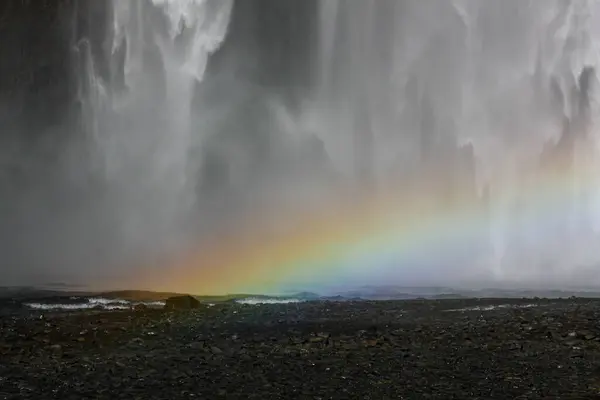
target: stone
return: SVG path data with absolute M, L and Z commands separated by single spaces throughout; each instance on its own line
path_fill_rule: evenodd
M 192 296 L 188 295 L 183 295 L 181 296 L 176 296 L 170 297 L 166 300 L 164 308 L 168 310 L 184 310 L 197 309 L 201 307 L 201 303 L 197 299 Z
M 556 301 L 548 308 L 539 307 L 517 315 L 509 309 L 497 308 L 456 317 L 442 310 L 477 306 L 475 301 L 465 300 L 460 303 L 445 302 L 436 308 L 408 302 L 358 302 L 327 306 L 326 315 L 323 305 L 317 302 L 286 309 L 289 317 L 298 319 L 298 325 L 269 325 L 265 322 L 278 320 L 284 306 L 236 307 L 238 314 L 228 313 L 160 312 L 136 313 L 129 311 L 106 312 L 100 316 L 86 311 L 55 316 L 48 322 L 37 319 L 0 319 L 0 392 L 9 394 L 7 398 L 37 399 L 49 397 L 64 398 L 144 399 L 149 398 L 185 399 L 216 398 L 219 391 L 227 398 L 369 398 L 374 399 L 399 398 L 448 399 L 454 398 L 507 399 L 527 399 L 598 398 L 598 358 L 600 346 L 596 340 L 584 340 L 586 336 L 599 335 L 596 321 L 600 318 L 600 301 L 592 300 L 576 315 L 570 312 L 572 301 Z M 85 335 L 86 340 L 74 345 L 70 343 Z M 52 347 L 44 345 L 40 338 L 49 339 Z M 534 329 L 525 332 L 523 322 Z M 327 346 L 326 341 L 335 342 L 335 347 Z
M 50 346 L 50 349 L 55 352 L 59 352 L 62 351 L 62 346 L 58 344 L 55 344 Z

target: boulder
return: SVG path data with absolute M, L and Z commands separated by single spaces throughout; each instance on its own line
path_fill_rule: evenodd
M 167 298 L 165 304 L 165 309 L 172 310 L 182 310 L 197 309 L 201 307 L 201 303 L 197 299 L 192 296 L 188 295 L 183 295 L 181 296 L 175 296 Z
M 145 304 L 141 304 L 141 303 L 133 306 L 133 310 L 137 312 L 141 312 L 146 311 L 148 310 L 148 306 Z

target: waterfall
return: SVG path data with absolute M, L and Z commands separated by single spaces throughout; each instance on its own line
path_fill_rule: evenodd
M 4 134 L 0 151 L 2 205 L 4 252 L 22 276 L 55 270 L 88 278 L 122 265 L 145 265 L 146 259 L 215 237 L 215 231 L 237 234 L 240 226 L 289 231 L 306 210 L 336 213 L 338 202 L 394 196 L 418 197 L 415 214 L 470 206 L 462 212 L 484 215 L 476 221 L 478 233 L 455 248 L 433 251 L 427 263 L 450 273 L 478 274 L 483 279 L 566 282 L 585 280 L 600 260 L 595 247 L 600 229 L 598 133 L 598 44 L 600 40 L 600 2 L 589 0 L 275 0 L 128 0 L 63 2 L 50 7 L 14 0 L 4 8 L 14 17 L 6 29 L 9 40 L 0 49 L 5 62 L 0 97 L 0 120 Z M 557 198 L 542 199 L 531 191 L 546 182 L 557 184 L 563 204 L 551 213 L 545 208 Z M 49 35 L 29 38 L 25 26 L 43 26 Z M 23 40 L 19 47 L 34 46 L 29 54 L 15 55 L 15 40 Z M 400 265 L 397 270 L 411 274 L 422 266 Z
M 150 1 L 116 0 L 111 3 L 111 28 L 107 33 L 106 57 L 110 66 L 107 76 L 101 77 L 90 61 L 83 72 L 90 89 L 86 91 L 88 107 L 84 108 L 89 133 L 94 134 L 93 147 L 104 159 L 102 175 L 111 194 L 109 200 L 119 224 L 123 242 L 133 249 L 140 245 L 152 247 L 155 240 L 176 242 L 181 239 L 175 236 L 190 217 L 195 200 L 195 172 L 200 162 L 197 156 L 191 157 L 194 147 L 202 145 L 204 131 L 192 123 L 197 111 L 192 108 L 197 86 L 202 84 L 209 57 L 219 48 L 225 39 L 234 0 L 154 0 Z M 98 94 L 103 92 L 107 95 L 98 101 Z
M 597 67 L 600 5 L 592 1 L 508 1 L 489 3 L 472 0 L 435 1 L 431 2 L 382 0 L 354 1 L 320 1 L 320 25 L 318 50 L 313 64 L 319 79 L 314 91 L 313 105 L 309 112 L 338 168 L 351 174 L 357 163 L 370 162 L 380 189 L 398 184 L 398 176 L 409 176 L 406 188 L 420 187 L 443 204 L 449 197 L 481 197 L 484 189 L 489 195 L 489 237 L 473 247 L 489 248 L 480 265 L 475 254 L 470 254 L 471 261 L 490 276 L 499 279 L 561 279 L 573 275 L 579 267 L 597 265 L 600 257 L 593 256 L 598 234 L 590 228 L 599 212 L 593 206 L 589 177 L 598 160 L 596 132 L 589 113 L 578 106 L 578 99 L 592 94 L 577 81 L 587 66 Z M 571 206 L 563 216 L 567 224 L 554 233 L 526 220 L 542 204 L 525 193 L 527 188 L 538 184 L 543 147 L 565 136 L 564 119 L 572 123 L 566 134 L 576 136 L 575 145 L 565 152 L 574 160 L 567 168 L 572 180 Z M 454 169 L 452 160 L 458 158 L 463 165 L 473 165 L 474 176 Z M 557 91 L 563 100 L 563 111 L 557 111 Z M 450 182 L 447 192 L 440 192 L 439 182 Z M 466 144 L 473 147 L 472 155 L 459 150 Z M 365 144 L 365 135 L 371 136 L 372 143 Z M 427 189 L 427 181 L 439 183 Z M 356 121 L 356 114 L 361 114 L 361 124 Z

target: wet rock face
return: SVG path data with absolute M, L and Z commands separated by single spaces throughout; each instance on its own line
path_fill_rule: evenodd
M 226 76 L 224 86 L 232 76 L 282 96 L 293 104 L 297 95 L 305 94 L 312 86 L 315 80 L 313 57 L 317 44 L 318 0 L 236 0 L 226 39 L 220 49 L 212 56 L 208 67 L 207 78 Z
M 63 124 L 72 111 L 77 94 L 76 57 L 77 45 L 84 36 L 97 43 L 104 34 L 103 24 L 108 2 L 95 2 L 88 0 L 28 0 L 5 0 L 0 5 L 0 34 L 2 38 L 0 45 L 0 127 L 9 129 L 0 129 L 3 136 L 16 131 L 25 135 L 32 136 L 53 127 Z
M 68 102 L 70 91 L 69 84 L 69 49 L 68 32 L 69 22 L 66 16 L 73 13 L 73 1 L 31 1 L 7 0 L 0 5 L 0 34 L 3 39 L 0 43 L 0 98 L 3 124 L 11 124 L 23 123 L 31 127 L 33 123 L 47 125 L 56 124 L 65 112 L 64 107 Z

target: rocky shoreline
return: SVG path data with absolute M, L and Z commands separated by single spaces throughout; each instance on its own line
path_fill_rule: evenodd
M 588 299 L 546 300 L 542 299 L 480 300 L 309 302 L 290 304 L 247 305 L 230 302 L 188 311 L 143 310 L 55 312 L 34 311 L 0 317 L 0 399 L 249 399 L 502 399 L 600 399 L 600 300 Z

